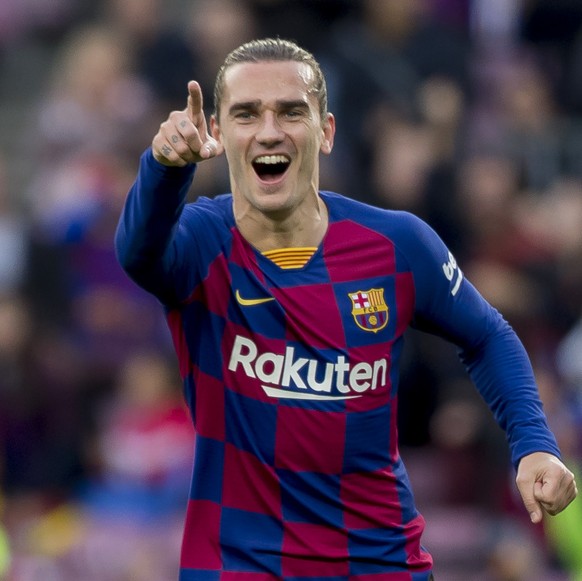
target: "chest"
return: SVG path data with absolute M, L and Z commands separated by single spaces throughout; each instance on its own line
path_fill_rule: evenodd
M 283 268 L 242 242 L 233 246 L 233 250 L 226 262 L 230 291 L 226 316 L 232 324 L 250 329 L 256 334 L 273 339 L 303 343 L 319 349 L 333 349 L 389 342 L 400 336 L 408 325 L 413 312 L 414 294 L 412 278 L 406 268 L 399 264 L 396 251 L 390 240 L 366 229 L 330 229 L 323 243 L 302 267 Z

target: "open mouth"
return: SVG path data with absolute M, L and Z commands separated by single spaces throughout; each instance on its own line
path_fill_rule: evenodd
M 290 164 L 290 160 L 287 156 L 281 155 L 264 155 L 256 158 L 252 163 L 254 169 L 259 178 L 263 181 L 269 182 L 276 181 L 283 176 Z

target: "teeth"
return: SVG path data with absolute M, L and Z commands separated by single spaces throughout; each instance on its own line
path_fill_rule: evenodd
M 265 155 L 259 157 L 255 159 L 255 163 L 266 164 L 270 165 L 275 164 L 288 163 L 288 158 L 282 155 Z

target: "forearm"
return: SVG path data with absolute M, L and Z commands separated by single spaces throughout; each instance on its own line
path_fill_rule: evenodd
M 458 346 L 462 360 L 475 384 L 507 436 L 514 465 L 525 455 L 535 452 L 547 452 L 559 456 L 559 451 L 554 437 L 548 427 L 539 396 L 530 360 L 521 342 L 511 327 L 464 276 L 454 258 L 434 231 L 421 222 L 410 220 L 402 246 L 414 268 L 416 307 L 413 324 L 416 328 L 438 335 Z
M 166 167 L 156 161 L 148 148 L 141 157 L 139 170 L 136 180 L 129 192 L 120 218 L 115 237 L 115 246 L 118 260 L 123 268 L 138 284 L 147 287 L 150 280 L 155 279 L 164 267 L 164 262 L 168 257 L 176 227 L 195 171 L 195 165 L 190 165 L 184 168 Z
M 548 452 L 559 457 L 560 452 L 554 436 L 548 426 L 539 396 L 531 364 L 522 344 L 509 325 L 502 325 L 500 329 L 486 337 L 478 349 L 462 353 L 462 358 L 475 384 L 492 411 L 497 421 L 506 433 L 511 452 L 512 461 L 515 467 L 523 456 L 536 452 Z

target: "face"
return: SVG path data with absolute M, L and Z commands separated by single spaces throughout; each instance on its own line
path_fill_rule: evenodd
M 211 128 L 213 135 L 223 146 L 228 160 L 236 214 L 240 216 L 261 214 L 273 217 L 286 216 L 303 206 L 317 204 L 317 194 L 319 183 L 319 153 L 329 154 L 332 148 L 335 124 L 332 114 L 321 119 L 317 97 L 310 92 L 313 78 L 312 70 L 308 65 L 291 61 L 269 62 L 236 64 L 227 70 L 225 76 L 225 87 L 218 120 L 211 117 Z

